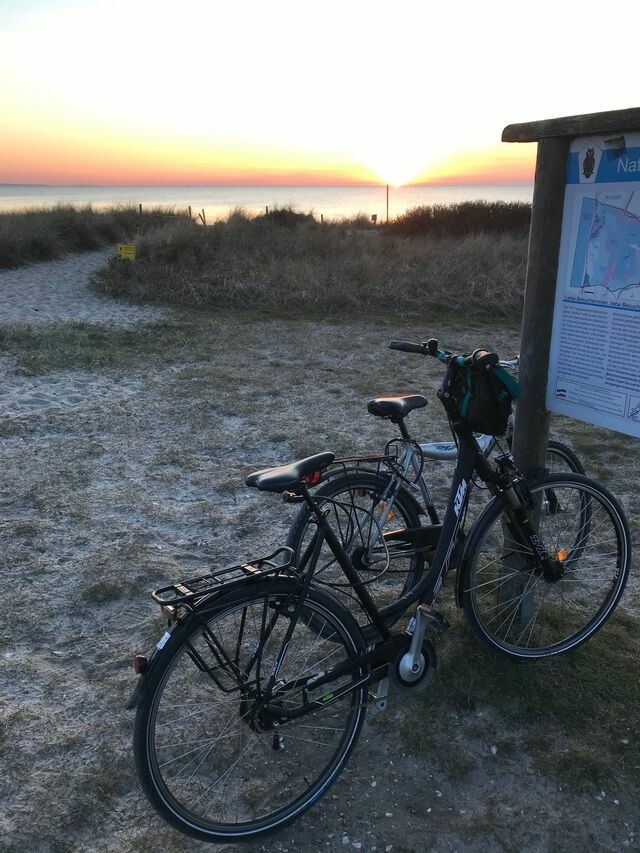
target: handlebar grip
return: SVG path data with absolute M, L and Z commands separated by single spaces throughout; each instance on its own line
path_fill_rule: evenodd
M 426 355 L 425 345 L 409 342 L 396 340 L 392 340 L 389 345 L 390 349 Z

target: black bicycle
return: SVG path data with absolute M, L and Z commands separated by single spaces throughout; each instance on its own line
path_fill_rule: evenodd
M 418 442 L 409 430 L 408 419 L 411 414 L 427 405 L 427 399 L 421 393 L 397 397 L 378 397 L 368 402 L 367 411 L 375 417 L 386 419 L 397 426 L 398 432 L 387 444 L 382 454 L 350 457 L 335 460 L 319 480 L 315 495 L 321 500 L 342 543 L 389 624 L 402 615 L 394 606 L 396 601 L 417 585 L 427 567 L 424 550 L 407 547 L 401 529 L 441 524 L 440 513 L 432 497 L 430 483 L 433 462 L 456 461 L 458 450 L 457 442 L 450 440 Z M 355 611 L 359 619 L 358 602 L 331 550 L 326 544 L 317 561 L 315 582 L 324 586 Z M 496 452 L 510 453 L 513 434 L 513 414 L 494 423 L 489 416 L 480 417 L 478 426 L 485 429 L 498 428 L 505 434 L 479 433 L 475 436 L 479 447 L 487 457 Z M 315 515 L 304 503 L 294 518 L 285 543 L 294 550 L 293 562 L 298 564 L 315 531 Z M 586 473 L 572 448 L 556 440 L 548 440 L 544 466 L 550 473 Z M 498 363 L 504 377 L 507 372 L 511 397 L 518 393 L 517 382 L 510 377 L 518 369 L 518 358 Z M 393 340 L 389 348 L 415 354 L 428 355 L 425 345 Z M 391 544 L 390 532 L 396 535 L 397 546 Z M 428 540 L 434 532 L 425 530 L 423 535 Z M 494 406 L 490 399 L 486 404 L 490 410 Z M 380 547 L 386 534 L 386 547 Z
M 424 528 L 385 533 L 379 548 L 405 547 L 428 555 L 430 569 L 410 594 L 393 604 L 399 611 L 416 604 L 408 630 L 393 634 L 331 524 L 331 516 L 309 487 L 335 459 L 330 452 L 250 475 L 247 485 L 305 503 L 316 519 L 316 531 L 299 565 L 291 564 L 291 550 L 285 547 L 264 558 L 163 587 L 153 594 L 171 624 L 150 655 L 134 657 L 140 679 L 128 707 L 137 707 L 134 737 L 135 762 L 144 791 L 161 816 L 184 832 L 213 842 L 246 840 L 281 828 L 315 803 L 337 777 L 357 739 L 371 694 L 385 703 L 389 680 L 400 690 L 419 691 L 431 681 L 436 665 L 434 648 L 425 636 L 428 627 L 447 628 L 447 619 L 434 609 L 435 598 L 449 569 L 458 566 L 457 592 L 473 625 L 493 646 L 515 658 L 536 658 L 568 651 L 590 638 L 610 616 L 623 591 L 630 565 L 630 538 L 624 514 L 611 494 L 592 480 L 576 474 L 544 475 L 528 481 L 520 475 L 507 454 L 492 465 L 481 451 L 459 403 L 460 379 L 490 371 L 498 356 L 481 351 L 469 357 L 442 354 L 433 341 L 424 349 L 446 362 L 446 374 L 440 395 L 460 448 L 444 523 L 431 529 L 431 541 L 424 541 Z M 372 632 L 367 640 L 349 609 L 313 582 L 316 561 L 326 541 L 368 617 Z M 464 539 L 462 531 L 472 477 L 482 478 L 495 495 Z

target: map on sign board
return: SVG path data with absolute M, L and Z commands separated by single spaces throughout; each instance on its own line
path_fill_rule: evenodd
M 633 304 L 640 304 L 640 215 L 634 212 L 633 203 L 638 193 L 633 192 L 622 198 L 618 194 L 612 199 L 585 196 L 582 200 L 575 248 L 570 280 L 570 287 L 579 289 L 583 294 L 598 298 L 604 302 L 624 300 Z M 625 207 L 618 207 L 617 203 L 624 203 Z
M 548 409 L 592 423 L 640 436 L 640 133 L 576 139 L 571 143 L 567 174 L 547 394 Z

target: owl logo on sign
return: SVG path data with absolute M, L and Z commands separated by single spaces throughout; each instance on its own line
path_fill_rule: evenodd
M 595 155 L 593 147 L 587 147 L 585 156 L 583 160 L 582 169 L 583 174 L 586 179 L 590 179 L 593 174 L 595 165 Z

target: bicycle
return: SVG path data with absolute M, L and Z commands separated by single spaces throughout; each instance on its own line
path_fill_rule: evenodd
M 160 588 L 152 595 L 171 623 L 151 654 L 133 658 L 140 679 L 127 707 L 137 708 L 134 736 L 135 763 L 145 794 L 163 818 L 182 831 L 204 840 L 222 842 L 246 840 L 281 828 L 316 803 L 343 768 L 363 725 L 369 692 L 380 705 L 385 704 L 390 680 L 399 690 L 414 691 L 426 688 L 436 668 L 435 650 L 425 635 L 428 628 L 448 628 L 447 618 L 434 609 L 435 598 L 450 568 L 458 562 L 467 616 L 490 635 L 493 645 L 518 660 L 559 654 L 586 642 L 608 619 L 622 594 L 629 570 L 630 538 L 623 512 L 607 490 L 579 474 L 543 475 L 526 480 L 516 471 L 508 454 L 490 464 L 461 414 L 454 394 L 457 376 L 471 368 L 484 369 L 492 364 L 493 353 L 454 358 L 432 346 L 430 352 L 447 364 L 441 396 L 460 446 L 448 504 L 438 541 L 427 548 L 432 552 L 431 569 L 412 591 L 416 610 L 406 632 L 392 633 L 310 486 L 335 459 L 329 452 L 248 476 L 246 484 L 262 491 L 283 494 L 287 500 L 304 501 L 317 520 L 317 530 L 300 566 L 292 565 L 290 548 L 282 547 L 269 556 Z M 314 584 L 315 563 L 326 540 L 377 632 L 377 640 L 367 642 L 353 615 L 334 596 Z M 496 495 L 473 525 L 462 551 L 462 529 L 473 475 L 482 478 Z M 408 547 L 417 547 L 413 530 L 405 532 Z M 565 596 L 572 596 L 572 605 L 561 611 Z M 492 628 L 491 601 L 499 620 Z M 584 516 L 584 498 L 589 504 L 588 520 Z M 600 585 L 603 599 L 594 603 Z
M 368 402 L 367 411 L 374 416 L 386 419 L 398 427 L 400 435 L 388 442 L 381 456 L 357 456 L 337 459 L 318 481 L 317 497 L 322 499 L 333 518 L 334 527 L 340 532 L 342 544 L 385 614 L 389 614 L 388 604 L 392 605 L 414 587 L 424 572 L 424 554 L 417 549 L 407 548 L 400 535 L 398 547 L 377 548 L 384 534 L 424 526 L 424 544 L 432 541 L 439 529 L 429 530 L 430 525 L 440 525 L 441 520 L 430 491 L 425 461 L 456 460 L 458 449 L 456 441 L 418 443 L 410 434 L 406 421 L 410 413 L 427 405 L 427 397 L 418 394 L 396 397 L 379 397 Z M 317 562 L 316 582 L 324 585 L 343 598 L 353 600 L 350 589 L 330 549 L 325 548 Z M 294 562 L 299 562 L 315 528 L 313 514 L 305 504 L 292 521 L 285 544 L 293 549 Z M 559 441 L 548 440 L 545 466 L 551 473 L 586 473 L 573 449 Z M 499 447 L 502 439 L 511 450 L 514 419 L 512 414 L 508 416 L 504 439 L 488 434 L 475 435 L 478 446 L 487 457 Z M 392 340 L 389 348 L 424 355 L 424 345 Z M 516 359 L 499 362 L 499 366 L 513 374 L 518 367 Z

